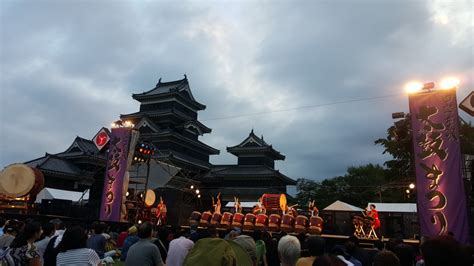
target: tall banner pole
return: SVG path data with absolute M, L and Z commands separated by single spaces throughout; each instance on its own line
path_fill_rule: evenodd
M 445 235 L 449 232 L 453 233 L 455 238 L 462 243 L 469 243 L 469 233 L 464 185 L 462 178 L 462 158 L 460 149 L 459 130 L 459 120 L 456 101 L 456 92 L 453 88 L 449 90 L 440 90 L 416 93 L 409 96 L 414 152 L 417 189 L 417 208 L 422 236 L 429 236 Z

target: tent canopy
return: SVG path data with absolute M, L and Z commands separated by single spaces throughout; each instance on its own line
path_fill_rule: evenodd
M 379 212 L 392 212 L 411 213 L 416 213 L 417 211 L 417 207 L 415 203 L 368 203 L 368 207 L 372 204 L 376 205 L 376 210 Z
M 148 188 L 153 190 L 165 186 L 181 169 L 177 167 L 161 162 L 157 160 L 150 160 L 150 170 L 148 182 Z M 130 184 L 146 184 L 147 169 L 147 165 L 143 165 L 139 166 L 136 165 L 131 167 L 130 174 Z
M 36 199 L 35 203 L 40 203 L 44 199 L 55 199 L 70 200 L 74 202 L 77 202 L 81 200 L 88 200 L 89 198 L 89 190 L 87 189 L 86 191 L 82 192 L 64 190 L 49 188 L 45 188 L 39 192 L 36 198 Z
M 349 211 L 356 212 L 363 211 L 363 209 L 357 207 L 341 201 L 338 200 L 336 201 L 325 208 L 322 210 L 327 211 Z
M 241 202 L 241 207 L 244 208 L 251 208 L 255 206 L 259 202 Z M 229 202 L 224 206 L 228 208 L 233 208 L 235 202 L 231 201 L 232 202 Z

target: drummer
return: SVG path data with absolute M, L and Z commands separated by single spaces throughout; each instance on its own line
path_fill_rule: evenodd
M 166 223 L 167 208 L 166 205 L 163 200 L 161 196 L 160 198 L 160 202 L 157 207 L 157 213 L 156 211 L 157 217 L 157 225 L 167 224 Z
M 212 198 L 214 210 L 214 213 L 221 214 L 221 206 L 220 193 L 219 193 L 216 198 L 216 202 L 214 202 L 214 198 Z
M 256 215 L 260 214 L 264 214 L 266 213 L 266 209 L 264 205 L 263 204 L 263 200 L 261 196 L 258 200 L 258 201 L 253 210 L 253 214 Z
M 315 204 L 315 203 L 314 199 L 313 201 L 310 201 L 308 206 L 310 214 L 312 215 L 310 216 L 317 216 L 319 215 L 319 211 Z
M 235 197 L 234 198 L 234 205 L 235 213 L 241 213 L 242 211 L 241 203 L 240 202 L 239 198 Z
M 374 219 L 374 223 L 373 225 L 376 230 L 379 228 L 380 228 L 381 224 L 379 219 L 378 212 L 376 209 L 376 205 L 374 204 L 370 204 L 370 210 L 367 210 L 366 208 L 366 215 Z

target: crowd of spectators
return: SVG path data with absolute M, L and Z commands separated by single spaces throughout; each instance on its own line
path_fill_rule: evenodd
M 0 217 L 0 265 L 26 265 L 30 266 L 53 265 L 96 265 L 159 266 L 163 265 L 174 266 L 219 266 L 223 265 L 262 266 L 346 266 L 419 266 L 474 265 L 474 246 L 460 244 L 450 235 L 440 236 L 429 239 L 423 238 L 419 246 L 409 245 L 397 240 L 391 240 L 387 242 L 378 241 L 373 246 L 362 246 L 356 237 L 350 237 L 341 241 L 336 241 L 312 235 L 300 234 L 296 236 L 257 230 L 251 233 L 235 228 L 225 232 L 211 226 L 203 230 L 193 226 L 187 230 L 169 227 L 156 227 L 147 222 L 141 224 L 117 227 L 101 223 L 86 224 L 72 223 L 65 224 L 57 218 L 43 224 L 30 220 L 21 221 L 15 220 L 3 221 Z

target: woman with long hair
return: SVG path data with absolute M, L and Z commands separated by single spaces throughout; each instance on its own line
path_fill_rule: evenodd
M 82 227 L 78 226 L 74 226 L 66 230 L 61 241 L 58 246 L 59 252 L 57 256 L 57 266 L 68 265 L 89 265 L 93 266 L 100 265 L 101 261 L 99 257 L 95 251 L 86 247 L 87 235 Z
M 40 255 L 34 243 L 40 237 L 42 232 L 40 223 L 34 222 L 30 222 L 25 225 L 22 232 L 17 235 L 17 236 L 10 245 L 10 249 L 9 253 L 13 261 L 15 266 L 40 266 L 41 262 Z

